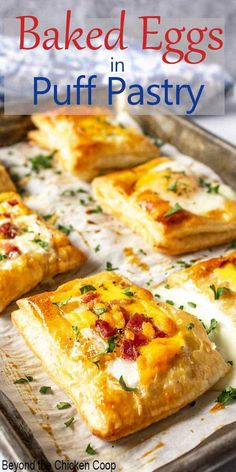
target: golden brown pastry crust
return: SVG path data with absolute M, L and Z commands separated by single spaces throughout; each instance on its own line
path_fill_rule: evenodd
M 54 151 L 58 151 L 56 154 L 64 168 L 70 172 L 77 175 L 85 180 L 89 180 L 102 173 L 110 171 L 114 169 L 120 169 L 139 164 L 159 155 L 158 149 L 149 138 L 138 132 L 132 127 L 126 128 L 118 124 L 114 124 L 110 121 L 110 117 L 104 114 L 96 115 L 88 115 L 89 109 L 85 108 L 84 115 L 59 115 L 58 113 L 38 114 L 32 116 L 33 122 L 38 129 L 29 132 L 29 138 L 44 148 Z M 100 113 L 104 113 L 102 109 Z
M 15 186 L 6 170 L 4 166 L 0 165 L 0 192 L 16 191 L 14 190 L 16 190 Z
M 214 246 L 232 241 L 236 236 L 236 200 L 228 199 L 218 193 L 219 185 L 210 183 L 192 172 L 174 170 L 170 167 L 175 165 L 173 159 L 161 157 L 133 169 L 117 172 L 94 179 L 93 188 L 95 197 L 104 210 L 118 218 L 135 231 L 141 234 L 152 246 L 165 253 L 176 255 L 194 251 L 204 248 Z M 210 200 L 211 209 L 207 211 L 207 205 Z M 195 197 L 197 211 L 194 210 Z M 201 211 L 199 211 L 199 196 L 200 200 Z
M 43 365 L 55 382 L 59 384 L 73 400 L 80 413 L 93 433 L 106 440 L 115 440 L 144 428 L 152 423 L 170 415 L 197 398 L 227 373 L 229 368 L 220 355 L 213 347 L 201 323 L 194 317 L 185 312 L 176 310 L 169 305 L 155 302 L 150 292 L 134 285 L 126 279 L 114 273 L 102 273 L 83 279 L 74 280 L 63 285 L 54 292 L 47 292 L 18 301 L 19 310 L 12 314 L 13 322 L 30 347 L 41 360 Z M 131 364 L 137 368 L 138 378 L 135 390 L 131 391 L 125 390 L 114 371 L 108 370 L 112 362 L 120 362 L 125 355 L 125 373 Z M 133 346 L 138 334 L 146 337 L 146 342 L 136 348 L 137 358 L 129 360 L 123 344 L 128 341 Z M 108 331 L 101 330 L 101 321 L 109 324 L 110 328 L 118 328 L 112 340 L 116 344 L 109 352 L 103 348 L 101 353 L 100 341 L 111 348 L 108 337 Z M 137 327 L 137 313 L 144 317 L 139 331 Z M 190 322 L 192 329 L 187 329 Z
M 49 225 L 45 221 L 24 205 L 19 195 L 13 192 L 0 193 L 0 262 L 1 266 L 0 281 L 0 311 L 2 311 L 9 303 L 33 288 L 40 282 L 57 274 L 79 267 L 85 258 L 82 252 L 71 245 L 67 237 L 62 233 Z

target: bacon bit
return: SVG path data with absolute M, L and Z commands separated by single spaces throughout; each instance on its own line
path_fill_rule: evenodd
M 124 340 L 121 347 L 121 354 L 122 358 L 129 360 L 136 360 L 138 356 L 138 352 L 132 340 Z
M 19 203 L 17 199 L 11 199 L 13 200 L 9 200 L 7 203 L 12 206 L 14 206 L 18 204 Z
M 119 308 L 125 320 L 125 324 L 127 324 L 129 320 L 129 314 L 127 310 L 122 306 L 119 307 Z
M 143 322 L 147 320 L 148 320 L 145 316 L 141 314 L 135 313 L 130 319 L 128 322 L 126 327 L 129 329 L 136 331 L 141 331 Z
M 133 341 L 131 342 L 133 342 L 135 347 L 138 347 L 143 345 L 148 344 L 149 340 L 148 339 L 143 333 L 139 332 L 140 333 L 135 333 L 135 336 Z
M 1 216 L 3 216 L 7 218 L 10 218 L 11 216 L 11 214 L 6 212 L 2 213 Z
M 0 233 L 6 237 L 12 239 L 17 235 L 17 229 L 13 224 L 9 223 L 5 223 L 0 226 Z
M 167 334 L 161 330 L 156 326 L 151 318 L 146 317 L 142 314 L 135 313 L 130 319 L 127 324 L 126 327 L 131 330 L 135 332 L 140 332 L 142 329 L 144 321 L 145 322 L 150 322 L 152 325 L 155 332 L 154 338 L 162 338 L 167 337 Z
M 17 256 L 21 255 L 21 252 L 19 248 L 18 247 L 11 244 L 6 244 L 4 249 L 6 254 L 10 259 L 13 258 L 17 257 Z
M 154 337 L 157 338 L 163 338 L 167 337 L 167 334 L 161 330 L 153 323 L 152 324 L 152 325 L 155 331 L 155 333 Z
M 97 330 L 101 333 L 103 337 L 110 337 L 115 335 L 116 333 L 116 329 L 112 328 L 108 322 L 100 319 L 96 321 L 96 325 L 95 325 Z
M 98 297 L 98 293 L 91 291 L 87 292 L 82 298 L 82 302 L 84 303 L 88 303 L 94 300 Z

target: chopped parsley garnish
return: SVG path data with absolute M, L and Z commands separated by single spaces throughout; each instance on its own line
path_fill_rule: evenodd
M 96 288 L 94 286 L 90 285 L 84 285 L 86 286 L 82 286 L 80 289 L 81 294 L 84 294 L 90 291 L 96 291 Z
M 38 172 L 42 169 L 47 169 L 52 167 L 52 160 L 54 155 L 54 151 L 53 153 L 46 155 L 40 154 L 30 159 L 30 161 L 31 167 L 33 171 Z
M 80 331 L 78 327 L 79 326 L 72 325 L 72 329 L 74 334 L 75 341 L 77 342 L 79 339 L 80 335 Z
M 21 186 L 22 185 L 17 184 L 17 189 L 19 194 L 22 195 L 26 192 L 26 189 Z
M 56 302 L 52 302 L 52 304 L 58 306 L 60 308 L 67 304 L 68 304 L 69 300 L 70 302 L 71 297 L 69 297 L 69 298 L 63 301 Z
M 219 396 L 218 396 L 216 401 L 223 404 L 224 405 L 228 404 L 230 401 L 235 400 L 236 400 L 236 388 L 229 386 L 225 388 Z
M 230 290 L 229 288 L 225 287 L 218 287 L 217 289 L 213 283 L 209 288 L 213 291 L 214 297 L 215 300 L 219 300 L 219 298 L 223 295 L 224 295 L 225 292 L 229 292 Z
M 192 302 L 187 302 L 187 303 L 190 307 L 195 308 L 197 307 L 196 303 Z
M 39 390 L 40 393 L 45 395 L 47 394 L 51 394 L 52 392 L 52 390 L 50 386 L 42 386 Z
M 21 177 L 18 173 L 11 173 L 11 179 L 12 179 L 15 184 L 16 182 L 16 184 L 20 181 Z
M 131 288 L 128 287 L 126 288 L 125 288 L 123 292 L 126 296 L 130 297 L 134 296 L 134 292 L 129 289 Z
M 185 309 L 184 308 L 184 305 L 180 305 L 179 308 L 181 310 Z
M 187 328 L 188 330 L 192 330 L 194 327 L 194 323 L 191 322 L 187 324 Z
M 100 206 L 99 206 L 95 207 L 95 208 L 90 210 L 89 213 L 92 214 L 102 213 L 103 210 L 102 209 Z
M 174 302 L 171 300 L 166 300 L 166 304 L 167 303 L 170 305 L 174 305 Z
M 120 384 L 123 389 L 124 390 L 128 392 L 136 392 L 137 390 L 137 388 L 132 388 L 127 386 L 124 380 L 123 376 L 120 376 L 119 381 Z
M 208 335 L 217 328 L 218 324 L 218 321 L 215 319 L 211 319 L 210 324 L 210 325 L 206 330 L 206 331 Z
M 67 409 L 71 407 L 71 404 L 70 403 L 61 401 L 62 402 L 57 403 L 56 407 L 57 407 L 58 410 L 62 410 Z
M 56 213 L 51 213 L 43 215 L 43 217 L 46 221 L 52 218 L 55 214 Z
M 73 226 L 71 225 L 66 226 L 66 225 L 59 224 L 58 227 L 58 229 L 64 233 L 64 234 L 68 236 L 71 232 L 72 231 L 74 230 Z
M 178 264 L 182 267 L 184 268 L 188 268 L 191 267 L 191 264 L 188 262 L 181 260 L 177 261 L 176 260 L 176 264 Z
M 219 193 L 220 185 L 219 183 L 214 184 L 212 183 L 207 182 L 203 177 L 200 177 L 198 181 L 200 187 L 204 188 L 208 191 L 206 192 L 209 193 L 213 194 L 213 193 L 217 194 Z
M 148 255 L 147 254 L 143 249 L 140 249 L 139 252 L 144 255 Z
M 154 296 L 157 298 L 160 298 L 160 294 L 156 293 Z
M 198 183 L 200 187 L 204 188 L 206 185 L 206 181 L 203 177 L 199 177 L 198 179 Z
M 5 254 L 0 254 L 0 261 L 3 260 L 7 259 L 7 255 Z
M 41 247 L 46 251 L 49 249 L 49 244 L 45 241 L 41 240 L 40 238 L 36 238 L 33 240 L 32 241 L 37 244 Z
M 21 384 L 28 383 L 33 381 L 33 377 L 31 376 L 24 376 L 26 377 L 22 377 L 18 379 L 15 382 L 14 380 L 14 384 Z
M 108 346 L 105 351 L 105 353 L 110 353 L 114 351 L 116 346 L 115 342 L 116 336 L 112 336 L 108 338 Z
M 168 186 L 168 190 L 175 192 L 177 192 L 177 183 L 175 180 L 175 182 L 171 184 Z
M 35 232 L 31 230 L 30 231 L 28 227 L 23 227 L 22 230 L 22 232 L 27 233 L 33 233 Z
M 62 196 L 71 197 L 69 196 L 74 196 L 76 195 L 76 191 L 71 189 L 67 189 L 60 194 Z
M 104 313 L 108 311 L 108 309 L 104 307 L 105 308 L 101 307 L 103 308 L 96 308 L 94 309 L 94 313 L 98 316 L 99 316 Z
M 86 448 L 85 451 L 87 454 L 92 455 L 96 455 L 97 453 L 97 451 L 92 447 L 90 443 L 89 443 Z
M 229 246 L 229 249 L 236 249 L 236 241 L 232 242 Z
M 148 287 L 152 285 L 153 281 L 153 279 L 149 279 L 151 280 L 148 280 L 146 284 Z
M 100 244 L 98 244 L 94 249 L 95 252 L 99 252 L 100 250 Z
M 228 363 L 228 364 L 232 366 L 233 366 L 233 361 L 230 360 L 226 362 Z
M 170 285 L 168 284 L 167 284 L 163 287 L 166 289 L 170 289 Z
M 219 193 L 220 185 L 221 184 L 214 184 L 216 185 L 210 184 L 209 184 L 208 188 L 207 193 L 217 193 L 215 194 Z
M 78 188 L 77 191 L 79 193 L 88 193 L 88 191 L 84 189 L 80 188 Z
M 113 267 L 111 262 L 106 262 L 106 270 L 109 271 L 113 271 L 118 270 L 118 267 Z
M 172 208 L 165 213 L 164 213 L 163 217 L 166 218 L 175 214 L 178 212 L 183 210 L 183 208 L 177 203 L 176 203 L 173 208 Z
M 64 422 L 64 425 L 67 427 L 71 426 L 74 422 L 75 421 L 74 417 L 70 417 L 67 421 Z

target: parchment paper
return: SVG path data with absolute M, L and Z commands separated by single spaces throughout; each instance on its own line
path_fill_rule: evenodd
M 66 396 L 48 377 L 42 369 L 38 360 L 27 347 L 12 325 L 10 319 L 10 312 L 17 307 L 13 303 L 0 318 L 0 353 L 1 365 L 0 380 L 2 390 L 12 401 L 31 429 L 53 467 L 60 466 L 57 460 L 84 461 L 89 464 L 89 470 L 102 470 L 103 462 L 112 461 L 116 463 L 116 470 L 149 472 L 165 464 L 190 450 L 218 429 L 236 420 L 236 406 L 232 404 L 213 413 L 211 411 L 218 393 L 212 390 L 197 400 L 196 405 L 187 407 L 175 415 L 138 433 L 114 443 L 107 443 L 91 435 L 73 406 L 69 409 L 60 411 L 55 406 L 60 401 L 69 401 Z M 31 170 L 30 158 L 44 151 L 27 143 L 21 143 L 9 148 L 1 148 L 0 159 L 9 169 L 12 175 L 17 176 L 20 186 L 24 190 L 23 197 L 28 205 L 43 215 L 53 213 L 54 224 L 73 225 L 73 230 L 69 236 L 72 242 L 88 254 L 88 261 L 73 277 L 79 277 L 104 270 L 108 261 L 119 272 L 130 278 L 133 282 L 148 288 L 155 293 L 156 287 L 172 272 L 180 268 L 176 260 L 189 260 L 212 256 L 226 252 L 229 248 L 225 246 L 212 251 L 204 251 L 179 258 L 167 257 L 151 249 L 139 236 L 134 234 L 114 219 L 100 212 L 96 204 L 91 198 L 89 185 L 59 169 L 56 165 L 51 169 L 44 169 L 37 173 Z M 161 149 L 162 154 L 169 154 L 204 173 L 216 175 L 204 166 L 179 153 L 171 145 L 164 145 Z M 36 290 L 54 289 L 57 285 L 72 277 L 71 275 L 57 277 L 55 281 L 39 286 Z M 26 384 L 14 384 L 14 380 L 25 375 L 33 375 L 34 381 Z M 40 386 L 51 386 L 53 393 L 48 395 L 39 394 Z M 89 442 L 98 453 L 94 456 L 90 456 L 84 452 Z M 75 417 L 75 423 L 70 427 L 66 428 L 63 423 L 71 416 Z

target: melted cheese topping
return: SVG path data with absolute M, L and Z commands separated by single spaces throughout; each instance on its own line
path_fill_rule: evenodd
M 138 179 L 135 187 L 136 191 L 141 192 L 147 190 L 151 190 L 173 205 L 177 203 L 184 209 L 194 214 L 203 215 L 224 208 L 226 199 L 236 200 L 235 192 L 227 186 L 202 177 L 202 181 L 200 176 L 185 168 L 181 162 L 167 160 L 152 168 Z
M 159 306 L 154 300 L 150 292 L 131 284 L 117 275 L 100 274 L 84 281 L 80 280 L 69 282 L 50 295 L 50 299 L 54 306 L 58 306 L 59 314 L 67 324 L 65 336 L 71 339 L 76 334 L 75 342 L 70 355 L 76 361 L 81 350 L 93 362 L 98 361 L 101 368 L 105 368 L 108 373 L 118 380 L 122 376 L 128 386 L 135 387 L 140 380 L 144 384 L 149 383 L 159 373 L 167 369 L 170 362 L 180 351 L 185 344 L 184 336 L 181 332 L 181 327 L 176 324 L 170 315 L 171 311 L 170 307 Z M 140 344 L 134 349 L 138 350 L 138 358 L 130 359 L 125 356 L 123 351 L 125 342 L 133 342 L 137 332 L 137 326 L 133 331 L 130 325 L 127 329 L 125 325 L 137 315 L 145 317 L 145 321 L 138 330 L 145 339 L 144 345 Z M 114 331 L 112 335 L 106 335 L 99 328 L 98 323 L 104 322 Z M 165 337 L 159 336 L 155 337 L 155 328 L 163 332 Z M 109 352 L 109 337 L 115 344 Z M 64 338 L 63 345 L 69 345 Z
M 178 333 L 177 335 L 170 339 L 153 339 L 148 345 L 141 347 L 141 354 L 137 361 L 139 370 L 141 374 L 142 381 L 144 384 L 148 384 L 153 380 L 161 373 L 167 370 L 169 364 L 174 358 L 176 354 L 181 351 L 181 349 L 185 347 L 185 341 L 182 333 Z

